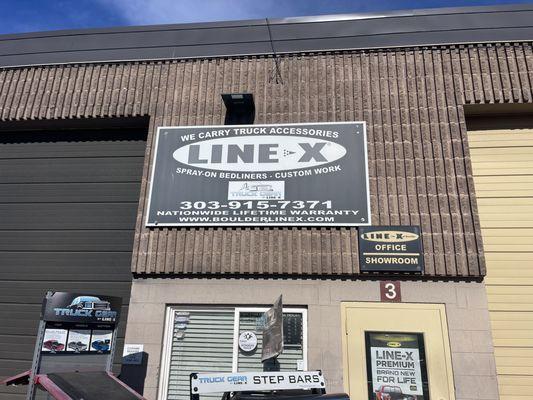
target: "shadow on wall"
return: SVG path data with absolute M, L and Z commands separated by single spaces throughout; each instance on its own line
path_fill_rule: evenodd
M 130 387 L 138 393 L 143 395 L 144 389 L 145 380 L 147 373 L 147 368 L 149 355 L 146 352 L 136 353 L 143 356 L 140 364 L 125 364 L 123 363 L 119 377 L 119 379 Z

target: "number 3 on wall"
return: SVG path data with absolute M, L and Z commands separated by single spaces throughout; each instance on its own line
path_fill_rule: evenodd
M 380 293 L 381 301 L 386 302 L 401 302 L 401 285 L 400 281 L 380 281 Z

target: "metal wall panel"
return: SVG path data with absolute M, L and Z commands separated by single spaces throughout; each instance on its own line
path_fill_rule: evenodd
M 186 58 L 197 57 L 220 57 L 244 55 L 336 50 L 423 46 L 533 40 L 533 6 L 525 4 L 500 6 L 445 8 L 418 10 L 407 10 L 377 13 L 350 14 L 308 17 L 151 26 L 124 27 L 105 29 L 67 30 L 63 31 L 0 35 L 0 67 L 65 63 L 125 61 Z
M 47 290 L 74 291 L 121 296 L 124 302 L 123 319 L 120 324 L 119 347 L 123 344 L 131 282 L 130 264 L 145 147 L 145 132 L 137 132 L 130 129 L 129 132 L 100 131 L 94 132 L 68 131 L 61 132 L 53 131 L 0 133 L 0 380 L 30 368 L 42 299 Z M 0 385 L 0 399 L 23 399 L 24 388 L 8 388 Z
M 487 275 L 486 279 L 488 303 L 491 321 L 500 396 L 502 400 L 527 399 L 533 389 L 533 349 L 531 345 L 533 337 L 533 233 L 533 158 L 533 129 L 494 129 L 470 131 L 468 135 L 472 153 L 472 161 L 483 237 L 487 262 Z M 491 118 L 486 118 L 486 125 L 491 126 Z M 501 118 L 503 123 L 509 118 Z

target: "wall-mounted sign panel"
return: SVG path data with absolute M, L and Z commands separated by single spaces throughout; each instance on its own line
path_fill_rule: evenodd
M 366 272 L 380 271 L 401 272 L 423 272 L 424 268 L 421 235 L 419 226 L 372 226 L 359 228 L 359 245 L 360 265 L 361 271 Z
M 146 226 L 357 226 L 370 224 L 366 134 L 364 121 L 344 123 L 330 123 L 181 127 L 162 127 L 158 129 L 152 173 Z
M 382 302 L 401 302 L 401 281 L 380 281 L 380 298 Z

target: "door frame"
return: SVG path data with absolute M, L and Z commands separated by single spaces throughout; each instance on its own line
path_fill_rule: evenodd
M 439 312 L 441 319 L 441 330 L 444 340 L 444 354 L 447 372 L 449 377 L 448 382 L 448 391 L 451 397 L 446 400 L 455 400 L 455 391 L 451 352 L 449 339 L 449 335 L 446 314 L 446 309 L 444 304 L 421 303 L 393 303 L 371 302 L 361 302 L 343 301 L 341 304 L 341 323 L 343 367 L 343 383 L 344 391 L 349 394 L 350 388 L 348 350 L 348 317 L 348 310 L 351 309 L 371 308 L 403 311 L 414 310 L 430 310 Z M 365 392 L 368 398 L 367 389 Z M 431 399 L 434 400 L 441 400 L 439 399 Z M 367 373 L 365 368 L 365 374 Z

